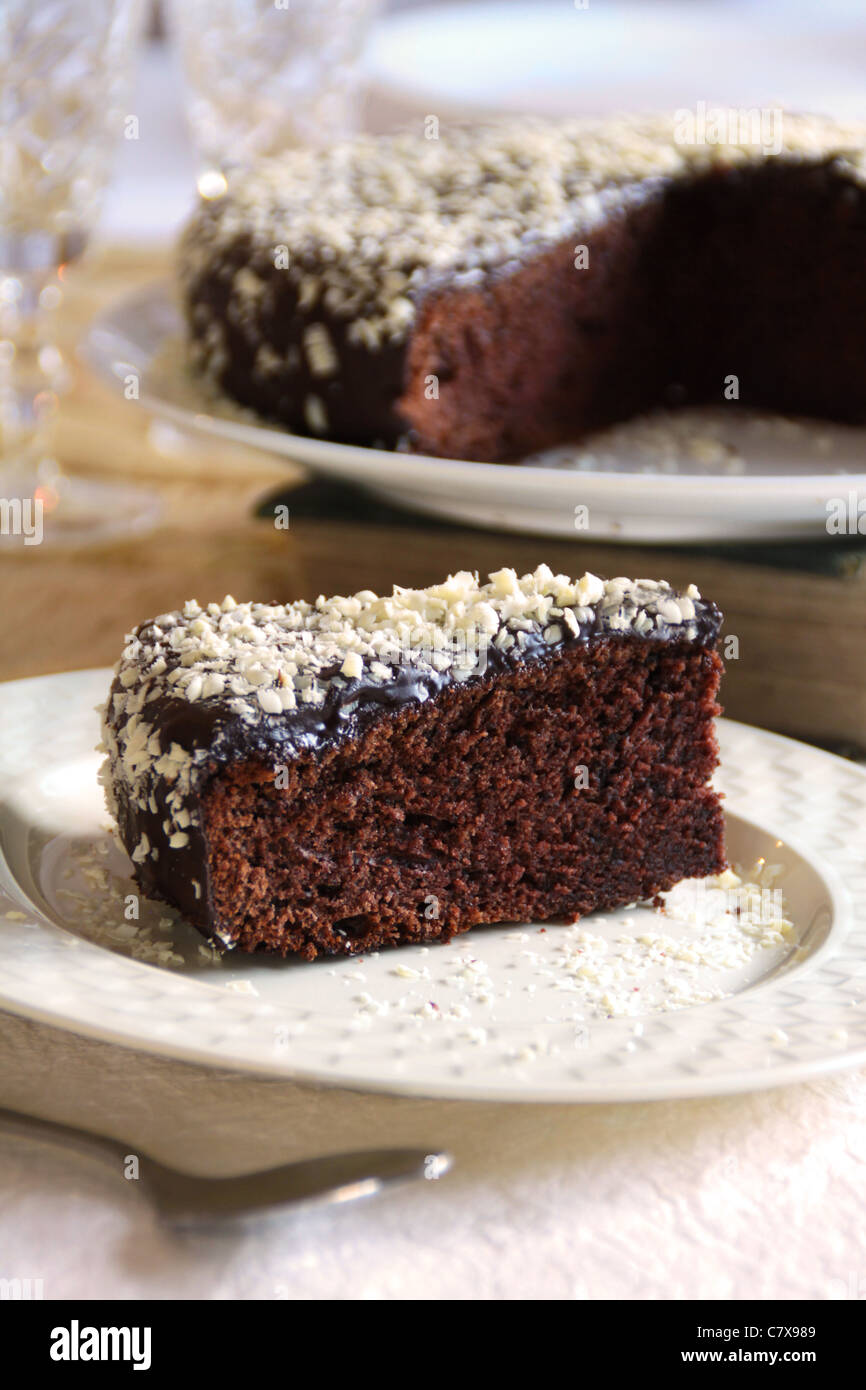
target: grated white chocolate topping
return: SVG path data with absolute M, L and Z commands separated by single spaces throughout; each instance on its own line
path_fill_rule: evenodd
M 350 323 L 349 339 L 370 349 L 408 337 L 421 291 L 445 273 L 458 285 L 477 283 L 490 268 L 514 269 L 536 251 L 573 234 L 579 239 L 613 211 L 646 194 L 646 180 L 666 181 L 708 164 L 732 164 L 769 159 L 835 158 L 854 180 L 866 183 L 866 125 L 773 110 L 779 119 L 778 144 L 759 143 L 749 122 L 732 122 L 723 140 L 689 142 L 678 135 L 678 113 L 552 123 L 528 118 L 480 128 L 443 129 L 435 140 L 420 132 L 385 137 L 361 136 L 324 150 L 296 150 L 233 176 L 226 196 L 202 204 L 181 241 L 181 278 L 188 290 L 201 274 L 219 275 L 229 283 L 229 315 L 236 323 L 258 314 L 272 290 L 275 266 L 295 284 L 301 310 L 310 318 L 317 307 Z M 218 373 L 224 350 L 221 321 L 204 302 L 193 306 L 198 358 Z M 331 371 L 332 349 L 320 324 L 306 347 L 319 375 Z
M 133 633 L 116 672 L 120 688 L 114 697 L 115 711 L 129 713 L 129 701 L 147 687 L 146 700 L 166 692 L 191 702 L 216 698 L 227 700 L 232 711 L 250 722 L 304 705 L 322 705 L 329 688 L 357 680 L 380 685 L 391 681 L 408 665 L 467 679 L 483 662 L 488 644 L 504 651 L 525 645 L 527 632 L 539 629 L 549 645 L 578 634 L 598 618 L 606 630 L 647 636 L 661 628 L 677 627 L 688 641 L 697 635 L 695 600 L 701 599 L 695 586 L 680 594 L 664 581 L 617 579 L 605 581 L 589 573 L 574 581 L 543 566 L 519 578 L 514 570 L 502 568 L 481 585 L 477 574 L 460 571 L 441 584 L 418 590 L 397 587 L 384 598 L 369 591 L 284 605 L 236 602 L 230 597 L 203 608 L 190 599 L 182 611 L 162 615 Z

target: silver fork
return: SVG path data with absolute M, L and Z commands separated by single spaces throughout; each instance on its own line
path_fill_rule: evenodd
M 138 1152 L 135 1146 L 72 1127 L 0 1108 L 0 1130 L 28 1140 L 66 1147 L 112 1162 L 120 1179 L 129 1171 L 143 1184 L 161 1217 L 175 1229 L 194 1229 L 254 1217 L 274 1208 L 346 1203 L 379 1193 L 387 1187 L 415 1180 L 437 1180 L 450 1170 L 453 1158 L 445 1152 L 395 1148 L 332 1154 L 231 1177 L 215 1178 L 199 1177 L 172 1169 Z

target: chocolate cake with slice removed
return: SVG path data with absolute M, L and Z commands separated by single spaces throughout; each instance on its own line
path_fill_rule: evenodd
M 713 874 L 725 866 L 722 807 L 708 782 L 718 759 L 713 724 L 721 664 L 715 650 L 721 614 L 692 587 L 683 594 L 656 580 L 571 580 L 542 566 L 521 578 L 505 568 L 484 583 L 464 572 L 430 588 L 279 604 L 193 603 L 141 625 L 127 640 L 104 713 L 106 794 L 143 891 L 175 904 L 205 935 L 222 946 L 316 957 L 449 938 L 480 923 L 567 919 L 652 896 L 686 877 Z
M 548 122 L 525 118 L 473 129 L 443 127 L 436 140 L 419 131 L 378 138 L 366 134 L 324 150 L 293 151 L 232 176 L 224 196 L 201 202 L 181 242 L 179 272 L 192 363 L 210 388 L 297 433 L 482 462 L 513 460 L 664 405 L 722 405 L 733 373 L 741 406 L 861 423 L 866 419 L 866 126 L 772 110 L 775 139 L 764 144 L 750 119 L 725 121 L 725 143 L 695 142 L 678 114 Z

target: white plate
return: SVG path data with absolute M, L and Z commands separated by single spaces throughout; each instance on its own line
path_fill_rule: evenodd
M 400 1094 L 516 1101 L 599 1101 L 709 1094 L 790 1082 L 866 1061 L 866 877 L 863 873 L 866 771 L 806 746 L 724 720 L 720 726 L 730 855 L 747 863 L 760 856 L 776 864 L 795 931 L 783 945 L 761 948 L 727 970 L 698 966 L 693 983 L 727 996 L 661 1013 L 652 977 L 641 978 L 638 1004 L 629 978 L 617 990 L 633 1015 L 608 1017 L 591 1012 L 573 982 L 579 932 L 606 938 L 611 953 L 620 934 L 662 930 L 693 946 L 700 933 L 640 907 L 570 926 L 478 928 L 446 946 L 401 949 L 356 961 L 298 963 L 234 954 L 216 965 L 205 960 L 200 936 L 179 922 L 162 938 L 183 960 L 172 969 L 130 958 L 145 924 L 166 910 L 144 903 L 138 927 L 123 922 L 128 860 L 109 843 L 97 773 L 95 705 L 106 695 L 109 672 L 89 671 L 6 684 L 0 695 L 0 1007 L 127 1046 L 251 1072 Z M 665 977 L 687 968 L 665 960 Z M 363 997 L 391 1007 L 375 1013 Z
M 857 525 L 857 496 L 866 493 L 866 430 L 822 425 L 809 426 L 734 410 L 678 412 L 671 418 L 672 436 L 639 420 L 571 449 L 551 450 L 522 465 L 486 464 L 409 455 L 293 435 L 227 405 L 216 414 L 213 402 L 184 373 L 180 348 L 180 317 L 167 286 L 156 285 L 120 301 L 95 321 L 81 350 L 87 361 L 107 382 L 122 390 L 132 374 L 137 379 L 140 399 L 150 410 L 186 428 L 247 445 L 363 486 L 386 499 L 412 509 L 485 527 L 531 533 L 653 543 L 660 542 L 826 535 L 828 512 L 842 501 Z M 713 437 L 715 454 L 743 462 L 705 462 L 707 439 Z

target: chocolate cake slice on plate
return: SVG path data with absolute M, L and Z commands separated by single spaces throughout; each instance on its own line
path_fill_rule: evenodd
M 460 572 L 438 586 L 279 605 L 194 602 L 143 624 L 131 635 L 116 670 L 104 716 L 106 794 L 143 892 L 174 904 L 218 945 L 314 958 L 448 938 L 481 923 L 565 920 L 653 896 L 684 878 L 716 873 L 725 866 L 722 807 L 708 782 L 716 764 L 719 610 L 692 587 L 681 594 L 664 582 L 584 577 L 575 582 L 542 566 L 522 578 L 505 568 L 480 585 L 477 576 Z

